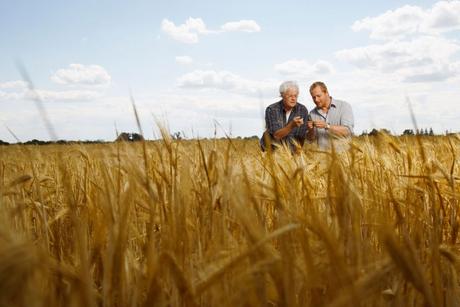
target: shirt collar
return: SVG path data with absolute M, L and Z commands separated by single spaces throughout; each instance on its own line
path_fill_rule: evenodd
M 331 107 L 332 107 L 336 108 L 337 106 L 335 102 L 335 101 L 331 95 L 330 99 L 331 97 Z
M 337 108 L 337 105 L 335 101 L 331 95 L 330 99 L 331 98 L 330 108 L 329 109 L 332 107 Z M 317 107 L 316 107 L 313 109 L 317 111 L 316 112 L 320 113 L 320 109 Z

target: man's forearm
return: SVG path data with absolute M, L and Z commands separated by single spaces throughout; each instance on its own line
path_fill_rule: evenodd
M 293 128 L 292 122 L 289 123 L 289 124 L 282 128 L 274 132 L 273 136 L 278 142 L 280 140 L 289 134 Z
M 345 126 L 335 125 L 331 126 L 330 125 L 329 132 L 335 135 L 345 137 L 350 136 L 351 133 L 350 132 L 349 128 Z

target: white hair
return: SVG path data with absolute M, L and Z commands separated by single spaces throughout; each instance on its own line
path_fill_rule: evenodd
M 297 83 L 294 81 L 285 81 L 280 85 L 279 90 L 281 96 L 287 91 L 290 89 L 293 89 L 299 92 L 299 88 Z

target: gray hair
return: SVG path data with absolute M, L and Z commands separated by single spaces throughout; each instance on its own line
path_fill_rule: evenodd
M 297 83 L 294 81 L 285 81 L 280 85 L 279 90 L 281 96 L 287 91 L 290 89 L 293 89 L 299 92 L 299 88 Z

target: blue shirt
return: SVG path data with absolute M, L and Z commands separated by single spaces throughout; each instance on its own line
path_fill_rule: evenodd
M 344 101 L 333 99 L 331 96 L 331 104 L 329 109 L 327 113 L 323 113 L 323 111 L 317 107 L 312 110 L 309 117 L 314 121 L 317 120 L 325 121 L 327 123 L 331 125 L 338 125 L 347 127 L 350 132 L 350 137 L 353 133 L 354 123 L 354 118 L 351 106 L 350 104 Z M 330 147 L 330 142 L 329 137 L 331 136 L 327 130 L 323 128 L 314 128 L 316 137 L 317 143 L 319 147 L 324 149 Z

